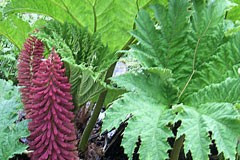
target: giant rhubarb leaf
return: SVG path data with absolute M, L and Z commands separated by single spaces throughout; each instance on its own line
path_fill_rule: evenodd
M 86 28 L 76 27 L 78 26 L 68 23 L 62 24 L 58 22 L 54 21 L 50 21 L 34 35 L 44 43 L 49 49 L 54 47 L 61 57 L 64 62 L 64 65 L 66 69 L 66 73 L 72 86 L 71 89 L 71 93 L 73 96 L 73 100 L 74 104 L 77 108 L 85 103 L 101 92 L 104 88 L 101 81 L 103 81 L 106 71 L 110 66 L 110 65 L 116 61 L 116 57 L 115 54 L 109 52 L 108 47 L 102 44 L 99 34 L 90 34 Z
M 172 71 L 172 77 L 174 85 L 178 86 L 180 92 L 171 92 L 170 85 L 166 85 L 166 79 L 159 78 L 153 79 L 153 72 L 146 74 L 139 72 L 128 74 L 114 78 L 113 81 L 119 86 L 125 88 L 130 92 L 124 95 L 121 99 L 114 102 L 112 106 L 107 112 L 106 118 L 103 125 L 105 129 L 110 129 L 118 126 L 118 124 L 126 119 L 126 115 L 132 115 L 125 130 L 122 144 L 129 157 L 131 157 L 137 138 L 135 134 L 139 135 L 141 143 L 139 153 L 141 159 L 167 159 L 167 151 L 166 138 L 172 136 L 171 132 L 165 132 L 161 134 L 161 127 L 174 120 L 170 117 L 165 119 L 165 123 L 161 123 L 167 112 L 176 112 L 175 121 L 181 121 L 181 125 L 178 130 L 177 137 L 185 135 L 184 148 L 185 153 L 190 152 L 193 159 L 207 159 L 210 152 L 209 146 L 214 140 L 219 154 L 222 153 L 226 159 L 235 159 L 238 138 L 240 135 L 240 115 L 234 106 L 239 103 L 240 85 L 239 75 L 240 57 L 240 33 L 234 33 L 226 37 L 224 31 L 226 23 L 224 19 L 226 11 L 230 9 L 233 4 L 227 0 L 200 1 L 176 0 L 170 0 L 168 7 L 157 5 L 153 7 L 155 14 L 155 21 L 153 21 L 145 11 L 140 11 L 136 20 L 136 29 L 131 33 L 139 42 L 132 46 L 129 52 L 136 58 L 143 67 L 143 71 L 148 71 L 151 67 L 166 68 Z M 179 100 L 173 101 L 174 95 Z M 148 144 L 150 140 L 154 147 Z M 174 106 L 174 109 L 166 109 L 171 107 Z M 164 111 L 159 111 L 163 108 Z M 158 125 L 160 121 L 161 126 Z
M 169 128 L 166 127 L 173 117 L 168 111 L 169 104 L 170 105 L 177 101 L 177 90 L 173 86 L 171 78 L 171 72 L 167 70 L 155 68 L 150 68 L 152 69 L 145 70 L 141 73 L 129 73 L 113 79 L 118 85 L 123 87 L 127 90 L 132 92 L 124 94 L 123 97 L 116 101 L 114 103 L 107 111 L 106 119 L 104 121 L 103 130 L 107 129 L 110 130 L 114 127 L 118 127 L 119 122 L 124 121 L 128 116 L 132 116 L 129 121 L 124 133 L 123 138 L 122 144 L 125 149 L 125 153 L 131 158 L 136 146 L 136 142 L 138 142 L 139 137 L 141 141 L 141 145 L 139 151 L 140 155 L 140 159 L 163 159 L 167 158 L 167 150 L 171 148 L 168 144 L 167 139 L 169 136 L 173 136 Z
M 106 71 L 109 66 L 116 60 L 116 56 L 114 53 L 110 52 L 108 47 L 102 43 L 101 38 L 99 33 L 92 34 L 86 29 L 88 28 L 79 27 L 70 23 L 66 23 L 62 24 L 56 21 L 50 21 L 35 34 L 37 38 L 41 40 L 49 49 L 54 47 L 61 57 L 63 61 L 66 61 L 70 63 L 84 66 L 96 72 L 95 74 L 99 74 L 102 72 Z
M 181 112 L 176 116 L 177 120 L 181 120 L 182 124 L 179 129 L 178 136 L 185 134 L 185 148 L 186 152 L 191 150 L 192 156 L 198 159 L 207 159 L 209 153 L 208 149 L 212 139 L 214 140 L 220 154 L 223 151 L 225 158 L 235 159 L 236 151 L 237 141 L 240 135 L 240 130 L 239 126 L 240 122 L 240 114 L 234 106 L 234 104 L 239 103 L 240 99 L 238 95 L 240 94 L 240 78 L 229 78 L 224 81 L 220 83 L 216 84 L 212 84 L 194 93 L 185 100 L 184 103 L 189 106 L 181 106 L 180 104 Z M 209 137 L 209 132 L 211 132 L 211 140 Z M 198 138 L 195 136 L 198 135 Z
M 69 160 L 78 159 L 76 144 L 76 134 L 73 122 L 71 121 L 74 119 L 74 115 L 71 111 L 74 107 L 71 101 L 72 97 L 70 93 L 70 84 L 68 83 L 68 79 L 65 75 L 65 69 L 62 68 L 63 64 L 60 59 L 58 55 L 53 50 L 48 59 L 40 64 L 40 68 L 39 69 L 32 81 L 34 85 L 31 89 L 31 93 L 33 96 L 32 100 L 33 104 L 31 108 L 33 110 L 33 114 L 28 117 L 33 120 L 29 124 L 29 129 L 31 133 L 29 137 L 30 144 L 30 149 L 34 151 L 32 155 L 32 159 L 41 160 L 51 159 L 52 160 L 64 159 Z
M 240 116 L 236 109 L 235 109 L 231 103 L 206 103 L 196 106 L 181 106 L 183 111 L 178 114 L 177 119 L 182 121 L 181 127 L 179 128 L 178 133 L 179 136 L 185 134 L 185 142 L 184 148 L 186 152 L 191 151 L 192 156 L 196 159 L 208 159 L 208 155 L 210 154 L 209 150 L 209 146 L 212 138 L 214 141 L 218 148 L 219 153 L 224 153 L 225 158 L 229 158 L 233 160 L 235 159 L 237 143 L 240 131 L 239 125 L 240 123 Z M 211 139 L 209 138 L 209 131 L 211 134 Z
M 143 7 L 143 5 L 147 5 L 152 0 L 145 0 L 140 3 L 134 0 L 128 1 L 123 2 L 119 0 L 74 0 L 76 1 L 68 0 L 13 0 L 5 9 L 6 13 L 12 12 L 19 13 L 36 13 L 46 15 L 51 17 L 56 20 L 60 22 L 70 22 L 82 27 L 87 26 L 90 32 L 97 32 L 101 33 L 104 43 L 109 45 L 111 51 L 115 51 L 122 48 L 127 42 L 130 38 L 130 36 L 128 33 L 133 27 L 133 23 L 136 15 L 138 11 L 139 7 Z
M 28 36 L 29 33 L 33 30 L 28 23 L 23 21 L 23 20 L 19 18 L 15 15 L 8 16 L 6 19 L 2 19 L 1 13 L 0 15 L 0 35 L 3 35 L 9 39 L 11 43 L 12 43 L 20 50 L 21 47 L 22 49 L 22 46 L 25 40 Z

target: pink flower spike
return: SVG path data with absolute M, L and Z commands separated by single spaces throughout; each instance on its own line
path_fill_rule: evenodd
M 30 114 L 28 113 L 33 111 L 27 106 L 31 106 L 32 102 L 30 95 L 30 90 L 33 85 L 32 80 L 35 76 L 35 75 L 39 68 L 41 61 L 41 60 L 43 57 L 44 47 L 42 42 L 34 37 L 29 37 L 24 44 L 24 46 L 19 56 L 18 62 L 19 60 L 18 69 L 18 76 L 19 86 L 20 86 L 24 87 L 20 90 L 21 92 L 22 100 L 26 114 Z
M 74 115 L 71 111 L 74 107 L 71 101 L 72 98 L 70 92 L 69 84 L 64 72 L 59 72 L 59 70 L 64 71 L 62 68 L 63 64 L 60 60 L 60 58 L 57 53 L 53 50 L 48 59 L 42 62 L 38 71 L 33 78 L 33 86 L 30 94 L 34 100 L 32 103 L 33 116 L 29 116 L 33 119 L 32 120 L 29 126 L 29 130 L 31 131 L 29 138 L 30 144 L 30 148 L 34 151 L 31 157 L 32 160 L 55 160 L 66 159 L 65 155 L 69 155 L 68 159 L 79 160 L 78 156 L 76 144 L 76 133 L 73 122 Z M 42 144 L 36 148 L 35 144 Z M 46 140 L 41 141 L 43 136 Z M 41 126 L 40 131 L 37 127 Z M 34 131 L 39 130 L 38 133 Z

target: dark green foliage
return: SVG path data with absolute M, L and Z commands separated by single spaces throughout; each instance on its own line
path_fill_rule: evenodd
M 101 68 L 102 64 L 102 63 L 106 63 L 106 61 L 111 61 L 104 56 L 108 54 L 108 48 L 101 43 L 101 40 L 99 35 L 95 33 L 96 34 L 90 34 L 87 29 L 88 28 L 80 28 L 72 24 L 68 23 L 66 23 L 62 24 L 55 21 L 50 21 L 46 26 L 41 29 L 40 28 L 40 32 L 43 32 L 49 36 L 48 38 L 51 39 L 57 38 L 54 36 L 58 35 L 60 39 L 61 38 L 63 43 L 64 43 L 71 49 L 75 64 L 81 64 L 87 67 L 92 67 L 95 72 L 99 71 L 103 69 L 105 68 Z M 56 48 L 59 49 L 61 48 Z
M 93 72 L 101 72 L 106 71 L 107 67 L 112 63 L 113 63 L 115 59 L 113 54 L 109 52 L 108 47 L 102 44 L 99 34 L 95 33 L 91 35 L 86 28 L 80 28 L 73 24 L 67 23 L 62 24 L 56 21 L 50 21 L 44 27 L 40 28 L 36 35 L 36 36 L 48 45 L 46 46 L 50 48 L 52 47 L 56 48 L 56 49 L 62 57 L 62 58 L 75 64 L 90 68 Z

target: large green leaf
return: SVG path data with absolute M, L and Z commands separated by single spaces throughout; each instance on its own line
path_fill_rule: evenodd
M 240 116 L 236 109 L 235 109 L 231 103 L 206 103 L 200 105 L 191 107 L 187 106 L 182 106 L 183 111 L 178 114 L 177 119 L 182 121 L 181 126 L 178 130 L 178 136 L 185 134 L 184 148 L 186 152 L 191 151 L 192 157 L 195 159 L 208 159 L 209 151 L 209 146 L 211 143 L 209 136 L 209 132 L 211 132 L 211 138 L 215 140 L 215 143 L 219 152 L 220 153 L 224 153 L 224 157 L 227 159 L 235 160 L 237 142 L 240 135 L 240 127 L 239 129 L 240 121 Z
M 0 79 L 0 132 L 0 141 L 1 145 L 0 148 L 0 159 L 7 160 L 13 157 L 15 153 L 16 154 L 20 154 L 27 149 L 27 145 L 20 143 L 19 139 L 22 137 L 27 137 L 29 133 L 28 132 L 27 121 L 25 120 L 20 122 L 16 122 L 18 119 L 18 113 L 22 108 L 22 104 L 20 99 L 20 95 L 18 91 L 18 88 L 14 86 L 9 82 Z
M 188 56 L 184 58 L 192 61 L 190 63 L 192 71 L 189 73 L 180 69 L 180 73 L 186 77 L 187 77 L 182 88 L 182 93 L 187 95 L 212 83 L 218 83 L 222 81 L 229 76 L 234 76 L 234 74 L 230 73 L 234 70 L 233 66 L 239 63 L 238 56 L 239 58 L 239 52 L 238 48 L 239 40 L 239 36 L 235 41 L 233 36 L 228 38 L 230 39 L 226 39 L 224 32 L 224 23 L 225 25 L 224 17 L 227 10 L 234 5 L 227 0 L 217 0 L 213 1 L 209 1 L 205 7 L 194 3 L 194 8 L 199 12 L 194 12 L 193 16 L 192 27 L 192 34 L 189 34 L 188 41 L 189 49 L 185 50 Z M 217 74 L 215 69 L 219 72 Z M 185 64 L 182 65 L 183 69 Z M 189 83 L 186 81 L 190 80 Z M 186 87 L 186 90 L 183 88 Z
M 23 44 L 25 40 L 28 36 L 28 35 L 32 30 L 32 29 L 28 23 L 23 21 L 23 20 L 14 15 L 9 15 L 11 16 L 5 17 L 7 18 L 3 20 L 0 16 L 0 35 L 4 35 L 6 37 L 19 49 L 21 49 Z
M 195 74 L 192 79 L 188 86 L 190 91 L 198 91 L 198 89 L 213 83 L 218 83 L 224 80 L 228 77 L 239 77 L 238 70 L 238 69 L 240 65 L 240 35 L 238 32 L 237 34 L 233 36 L 228 38 L 227 42 L 220 46 L 216 49 L 216 54 L 211 57 L 209 61 L 204 63 L 200 66 L 198 70 L 195 71 Z
M 153 8 L 155 12 L 155 16 L 157 20 L 157 27 L 153 22 L 148 14 L 144 11 L 140 11 L 136 23 L 137 29 L 132 32 L 132 35 L 142 43 L 138 44 L 131 47 L 132 49 L 132 53 L 139 61 L 143 66 L 150 67 L 156 66 L 167 67 L 177 72 L 181 72 L 181 65 L 185 64 L 184 74 L 174 74 L 174 76 L 182 76 L 177 79 L 185 78 L 191 71 L 191 65 L 192 61 L 184 57 L 188 54 L 183 51 L 186 49 L 187 39 L 187 34 L 190 28 L 189 24 L 189 18 L 191 14 L 188 8 L 192 6 L 188 1 L 182 0 L 178 2 L 173 0 L 169 2 L 168 10 L 163 5 L 158 5 Z
M 140 137 L 141 143 L 140 150 L 139 148 L 140 159 L 150 160 L 155 159 L 163 159 L 167 158 L 167 151 L 170 147 L 167 142 L 168 137 L 172 136 L 171 131 L 166 126 L 173 116 L 169 113 L 167 109 L 169 105 L 176 102 L 177 89 L 173 86 L 171 76 L 171 71 L 157 68 L 152 68 L 143 71 L 142 73 L 129 73 L 118 77 L 112 80 L 120 86 L 124 86 L 124 88 L 130 92 L 123 95 L 123 97 L 113 103 L 113 105 L 107 110 L 106 115 L 107 119 L 104 119 L 103 130 L 107 129 L 110 130 L 114 127 L 117 128 L 120 122 L 123 122 L 128 116 L 132 116 L 129 121 L 124 133 L 122 144 L 125 149 L 125 153 L 131 158 L 135 148 L 139 137 Z M 166 98 L 166 97 L 169 97 L 168 102 Z M 154 91 L 156 92 L 149 92 Z
M 208 149 L 211 141 L 207 132 L 211 132 L 212 136 L 212 139 L 214 139 L 219 152 L 219 153 L 223 152 L 225 157 L 226 158 L 235 159 L 236 151 L 237 140 L 240 135 L 240 115 L 234 107 L 234 104 L 239 103 L 240 99 L 238 95 L 240 94 L 240 78 L 229 78 L 224 81 L 218 84 L 214 84 L 207 86 L 199 91 L 194 93 L 188 97 L 184 103 L 189 106 L 183 106 L 183 112 L 177 115 L 177 119 L 183 121 L 178 133 L 180 135 L 185 134 L 185 147 L 186 151 L 191 150 L 192 156 L 198 159 L 207 159 L 208 153 Z M 196 135 L 200 136 L 197 139 L 196 136 Z M 196 139 L 193 140 L 193 135 Z
M 140 44 L 132 46 L 133 54 L 144 66 L 149 67 L 162 65 L 160 66 L 166 66 L 171 61 L 165 61 L 166 57 L 170 59 L 172 55 L 179 56 L 174 52 L 181 52 L 177 50 L 169 50 L 175 47 L 181 50 L 184 45 L 185 40 L 187 32 L 189 27 L 187 26 L 188 18 L 191 12 L 187 10 L 190 6 L 190 2 L 189 4 L 188 1 L 181 1 L 178 3 L 175 1 L 170 1 L 169 6 L 169 11 L 164 6 L 158 5 L 153 8 L 155 12 L 158 23 L 157 28 L 154 23 L 146 12 L 142 10 L 139 13 L 136 22 L 137 29 L 132 32 L 132 35 L 142 42 Z M 162 34 L 160 31 L 160 27 L 163 32 Z M 169 55 L 165 55 L 169 52 Z M 182 59 L 184 57 L 178 57 Z
M 121 49 L 130 37 L 128 33 L 133 27 L 133 22 L 136 15 L 138 11 L 138 7 L 142 7 L 142 5 L 147 4 L 149 0 L 142 3 L 138 4 L 138 1 L 133 0 L 129 1 L 113 0 L 40 0 L 12 0 L 10 4 L 5 8 L 5 13 L 19 12 L 24 13 L 37 13 L 49 16 L 61 22 L 71 22 L 76 24 L 80 26 L 86 26 L 92 33 L 96 31 L 100 33 L 105 44 L 108 44 L 112 51 L 117 49 Z
M 219 153 L 223 153 L 226 159 L 235 159 L 237 143 L 240 132 L 239 128 L 240 124 L 239 113 L 234 106 L 239 103 L 240 85 L 239 75 L 240 61 L 240 38 L 239 33 L 225 34 L 227 21 L 224 18 L 226 12 L 230 9 L 233 4 L 229 1 L 225 0 L 201 1 L 193 0 L 191 2 L 187 0 L 170 0 L 168 7 L 161 5 L 157 5 L 153 7 L 155 14 L 154 21 L 148 13 L 144 11 L 140 11 L 136 20 L 136 29 L 131 33 L 139 42 L 131 47 L 129 54 L 133 55 L 139 62 L 145 70 L 154 67 L 170 69 L 173 72 L 172 81 L 181 91 L 172 93 L 167 90 L 164 91 L 156 86 L 165 82 L 160 78 L 156 80 L 150 78 L 144 79 L 145 75 L 137 72 L 138 78 L 132 78 L 133 73 L 124 75 L 113 79 L 118 86 L 126 88 L 130 93 L 124 94 L 123 98 L 114 102 L 108 111 L 103 126 L 108 129 L 118 126 L 119 122 L 125 120 L 126 115 L 130 113 L 138 115 L 144 114 L 147 109 L 141 109 L 142 106 L 151 108 L 156 105 L 156 102 L 164 102 L 166 105 L 165 113 L 175 111 L 176 113 L 175 122 L 179 120 L 182 122 L 177 134 L 178 136 L 185 135 L 184 148 L 185 153 L 191 152 L 192 159 L 207 159 L 210 152 L 209 146 L 214 139 Z M 126 128 L 125 133 L 129 134 L 128 140 L 132 141 L 132 145 L 124 141 L 122 143 L 126 152 L 130 157 L 136 140 L 132 133 L 138 133 L 135 128 L 147 127 L 158 122 L 155 118 L 156 111 L 152 111 L 148 117 L 155 119 L 144 124 L 146 117 L 141 119 L 142 125 L 139 126 L 129 120 L 129 124 L 133 123 L 132 128 Z M 156 154 L 160 152 L 163 154 L 167 150 L 154 151 L 151 146 L 152 151 Z M 178 101 L 172 101 L 173 96 L 177 97 Z M 167 155 L 154 159 L 165 159 Z M 160 97 L 159 95 L 169 94 L 166 96 Z M 146 97 L 151 97 L 151 100 L 146 100 Z M 169 109 L 173 106 L 177 106 L 175 109 Z M 170 119 L 166 121 L 171 123 L 173 119 Z M 235 29 L 233 24 L 232 29 Z M 159 115 L 166 115 L 162 113 Z M 142 144 L 144 148 L 146 145 Z
M 147 67 L 158 66 L 171 69 L 173 72 L 178 84 L 182 90 L 182 94 L 188 94 L 199 89 L 211 83 L 219 82 L 225 79 L 228 75 L 225 71 L 232 69 L 232 65 L 239 64 L 238 53 L 239 35 L 234 40 L 234 37 L 230 37 L 231 41 L 226 39 L 224 36 L 224 17 L 225 11 L 233 5 L 229 1 L 217 0 L 214 2 L 207 3 L 206 6 L 202 5 L 192 5 L 186 0 L 177 1 L 171 0 L 168 9 L 160 5 L 153 7 L 158 24 L 158 26 L 156 26 L 147 13 L 141 10 L 138 17 L 136 20 L 137 29 L 132 32 L 133 36 L 142 43 L 132 46 L 131 52 L 142 64 L 142 65 Z M 208 80 L 209 70 L 213 65 L 221 67 L 221 72 L 211 75 L 211 79 Z M 223 74 L 225 75 L 221 80 L 217 75 Z M 189 7 L 196 11 L 190 12 Z M 227 57 L 229 61 L 223 60 L 223 58 Z M 205 83 L 205 82 L 210 80 L 210 83 Z M 230 51 L 233 54 L 229 54 Z

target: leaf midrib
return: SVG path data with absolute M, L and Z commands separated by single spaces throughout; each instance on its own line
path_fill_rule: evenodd
M 192 72 L 188 80 L 180 93 L 178 97 L 180 99 L 187 87 L 191 81 L 193 76 L 194 75 L 196 71 L 195 68 L 197 52 L 201 41 L 202 37 L 204 37 L 208 30 L 212 21 L 212 16 L 206 28 L 201 36 L 199 37 L 194 51 L 192 65 Z

